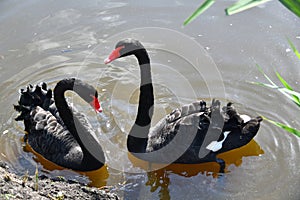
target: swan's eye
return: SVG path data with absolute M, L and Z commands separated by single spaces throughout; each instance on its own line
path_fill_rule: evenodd
M 92 95 L 90 95 L 93 99 L 90 103 L 90 105 L 94 108 L 96 112 L 102 112 L 102 109 L 99 101 L 96 96 Z

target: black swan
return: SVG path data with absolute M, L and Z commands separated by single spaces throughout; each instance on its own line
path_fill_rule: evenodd
M 133 55 L 137 58 L 140 68 L 141 77 L 140 92 L 137 116 L 134 124 L 127 138 L 127 147 L 130 153 L 139 158 L 150 162 L 163 163 L 179 163 L 188 164 L 208 162 L 216 162 L 220 164 L 220 172 L 224 172 L 225 167 L 225 163 L 222 159 L 217 158 L 217 154 L 237 148 L 247 144 L 257 134 L 262 117 L 251 118 L 245 115 L 239 115 L 231 103 L 228 103 L 221 112 L 219 100 L 213 100 L 210 107 L 206 106 L 206 102 L 202 101 L 192 103 L 175 110 L 159 121 L 154 127 L 150 129 L 153 112 L 154 101 L 153 88 L 151 74 L 150 59 L 146 50 L 142 44 L 138 41 L 133 39 L 126 39 L 118 42 L 114 50 L 104 62 L 107 64 L 118 58 Z
M 76 93 L 93 107 L 97 112 L 101 112 L 101 108 L 98 99 L 98 94 L 95 88 L 78 79 L 72 78 L 64 79 L 58 82 L 54 89 L 54 100 L 52 96 L 52 90 L 47 88 L 47 84 L 43 83 L 34 86 L 30 85 L 25 89 L 21 89 L 18 104 L 13 106 L 21 114 L 14 120 L 19 121 L 24 121 L 25 130 L 27 133 L 24 138 L 34 150 L 48 160 L 60 166 L 74 170 L 85 171 L 92 171 L 100 168 L 105 164 L 105 159 L 103 151 L 97 140 L 93 137 L 94 131 L 92 127 L 85 116 L 69 106 L 64 96 L 66 91 L 70 90 Z

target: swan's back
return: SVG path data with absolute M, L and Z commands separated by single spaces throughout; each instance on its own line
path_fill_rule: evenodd
M 18 121 L 24 121 L 25 129 L 26 132 L 25 139 L 32 148 L 35 151 L 50 161 L 67 168 L 80 169 L 82 158 L 83 160 L 83 152 L 75 139 L 67 129 L 59 115 L 52 96 L 52 90 L 47 88 L 47 84 L 43 83 L 39 85 L 34 86 L 30 85 L 24 90 L 21 89 L 20 94 L 19 104 L 14 106 L 16 110 L 20 112 L 19 116 L 15 119 Z M 81 117 L 83 115 L 74 111 L 74 115 Z M 87 124 L 88 124 L 86 119 L 79 118 Z
M 197 163 L 210 161 L 214 161 L 216 154 L 234 149 L 246 145 L 257 133 L 261 119 L 260 117 L 254 118 L 247 122 L 242 119 L 230 102 L 221 111 L 220 106 L 220 102 L 217 100 L 213 100 L 212 104 L 209 108 L 204 101 L 196 102 L 186 105 L 179 109 L 176 109 L 158 122 L 156 126 L 151 129 L 148 139 L 147 152 L 153 152 L 161 149 L 169 145 L 173 145 L 174 151 L 181 151 L 182 155 L 174 163 Z M 221 144 L 221 148 L 217 146 Z
M 195 138 L 199 128 L 203 129 L 202 130 L 202 134 L 206 132 L 209 125 L 209 120 L 208 113 L 209 115 L 209 110 L 204 101 L 199 102 L 195 102 L 191 104 L 185 105 L 172 111 L 172 112 L 159 121 L 155 126 L 151 128 L 148 139 L 147 152 L 151 152 L 159 149 L 169 144 L 178 133 L 179 132 L 184 132 L 183 129 L 188 132 L 184 135 L 185 139 L 185 143 L 189 137 Z M 201 120 L 201 128 L 199 126 Z

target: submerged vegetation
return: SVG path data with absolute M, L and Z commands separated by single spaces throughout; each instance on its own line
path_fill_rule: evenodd
M 300 108 L 300 92 L 295 91 L 291 85 L 287 83 L 287 82 L 277 71 L 275 72 L 279 81 L 281 82 L 282 86 L 279 86 L 272 81 L 264 72 L 261 67 L 257 65 L 257 66 L 259 70 L 264 76 L 268 81 L 270 83 L 253 82 L 251 83 L 258 85 L 270 88 L 277 90 L 281 93 L 287 98 L 291 100 L 293 102 Z M 298 130 L 294 128 L 284 124 L 272 120 L 265 117 L 263 117 L 264 119 L 277 126 L 299 137 L 300 137 L 300 130 Z M 288 41 L 293 51 L 300 61 L 300 55 L 298 51 L 291 41 L 289 39 Z
M 265 3 L 271 0 L 240 0 L 235 3 L 227 8 L 225 10 L 226 15 L 232 15 L 243 11 L 251 8 Z M 215 3 L 215 0 L 205 0 L 188 18 L 184 21 L 184 25 L 187 25 Z M 300 0 L 279 0 L 280 4 L 281 3 L 292 12 L 299 17 L 300 17 Z

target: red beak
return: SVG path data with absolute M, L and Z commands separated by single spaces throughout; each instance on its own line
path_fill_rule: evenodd
M 95 110 L 95 111 L 99 113 L 103 111 L 102 110 L 100 103 L 96 97 L 95 96 L 91 96 L 93 97 L 93 99 L 90 103 L 90 104 Z
M 104 63 L 107 64 L 120 57 L 121 53 L 120 55 L 120 50 L 124 48 L 124 46 L 120 46 L 122 47 L 119 47 L 112 51 L 112 52 L 109 56 L 109 57 L 104 60 Z

